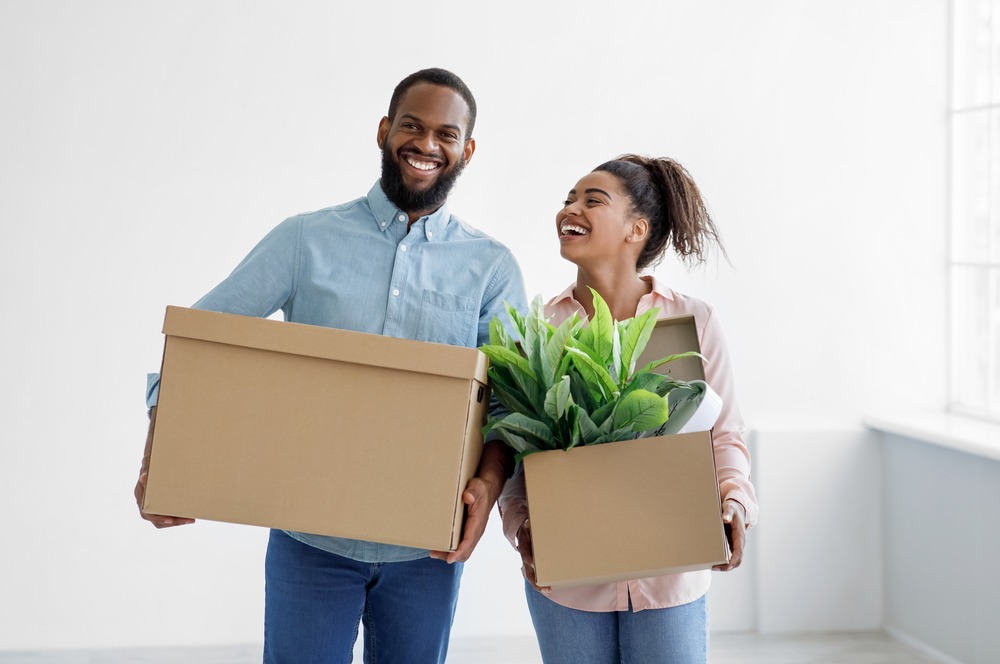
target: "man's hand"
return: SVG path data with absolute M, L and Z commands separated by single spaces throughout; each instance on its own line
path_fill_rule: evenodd
M 731 552 L 729 564 L 715 566 L 711 569 L 718 571 L 730 571 L 736 569 L 741 564 L 746 542 L 746 517 L 744 507 L 739 502 L 732 500 L 726 500 L 723 505 L 723 521 L 726 526 L 726 530 L 729 541 Z
M 456 562 L 464 562 L 468 560 L 485 531 L 490 511 L 495 503 L 500 491 L 494 487 L 490 487 L 483 479 L 478 477 L 471 479 L 463 495 L 463 501 L 468 507 L 468 516 L 464 526 L 463 537 L 455 552 L 432 551 L 430 557 L 443 560 L 450 564 Z
M 500 441 L 491 441 L 485 446 L 481 460 L 478 475 L 470 481 L 462 497 L 463 502 L 468 506 L 468 515 L 464 526 L 462 539 L 455 552 L 431 551 L 430 557 L 450 563 L 467 561 L 484 533 L 491 510 L 499 497 L 507 478 L 511 474 L 513 467 L 513 451 Z
M 142 518 L 148 520 L 158 529 L 167 527 L 190 524 L 195 522 L 193 518 L 176 517 L 161 515 L 148 514 L 142 511 L 143 498 L 145 493 L 151 447 L 156 415 L 156 407 L 153 406 L 150 413 L 150 422 L 145 449 L 141 465 L 140 474 L 134 492 L 137 504 Z
M 535 590 L 547 594 L 551 592 L 551 587 L 541 587 L 537 585 L 533 559 L 532 542 L 530 526 L 530 519 L 526 519 L 519 529 L 516 535 L 517 549 L 522 558 L 522 573 Z

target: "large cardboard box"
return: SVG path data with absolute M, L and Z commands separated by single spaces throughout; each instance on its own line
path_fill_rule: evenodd
M 487 358 L 478 350 L 284 322 L 168 306 L 163 331 L 166 337 L 144 512 L 206 519 L 439 550 L 454 550 L 460 541 L 465 507 L 460 497 L 477 470 L 483 443 L 481 431 L 488 405 Z
M 710 431 L 641 439 L 532 454 L 523 459 L 537 584 L 557 589 L 651 577 L 711 568 L 728 560 L 728 546 L 723 521 Z M 637 366 L 671 354 L 700 349 L 693 316 L 660 320 Z M 666 364 L 660 371 L 680 380 L 704 380 L 704 368 L 697 357 Z

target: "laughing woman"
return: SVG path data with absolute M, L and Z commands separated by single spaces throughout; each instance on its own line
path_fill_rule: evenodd
M 671 248 L 686 263 L 701 263 L 711 245 L 720 245 L 718 232 L 690 175 L 673 160 L 626 155 L 597 167 L 575 185 L 555 219 L 563 258 L 577 265 L 577 281 L 546 305 L 546 314 L 556 326 L 577 311 L 584 320 L 594 315 L 591 287 L 605 299 L 615 320 L 625 320 L 659 306 L 659 318 L 694 315 L 705 366 L 706 381 L 724 402 L 712 434 L 724 521 L 731 526 L 732 557 L 728 565 L 715 568 L 726 572 L 740 566 L 748 527 L 757 521 L 757 503 L 749 475 L 750 466 L 725 337 L 710 304 L 673 291 L 651 276 L 640 276 L 640 272 L 658 263 Z M 531 533 L 523 474 L 508 481 L 500 500 L 505 534 L 522 556 L 527 601 L 545 664 L 602 664 L 703 663 L 707 661 L 708 627 L 706 597 L 712 576 L 709 570 L 624 582 L 556 590 L 536 586 L 531 551 Z

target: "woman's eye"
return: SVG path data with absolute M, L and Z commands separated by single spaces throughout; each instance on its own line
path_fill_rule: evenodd
M 563 203 L 564 208 L 565 207 L 571 204 L 574 201 L 569 200 L 565 200 Z
M 593 199 L 593 198 L 588 200 L 588 203 L 601 203 L 603 202 L 599 199 Z

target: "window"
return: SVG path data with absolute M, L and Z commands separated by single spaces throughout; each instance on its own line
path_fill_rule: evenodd
M 949 254 L 951 377 L 950 410 L 1000 419 L 1000 0 L 952 0 L 952 97 L 950 117 L 951 155 L 951 177 L 950 250 Z

